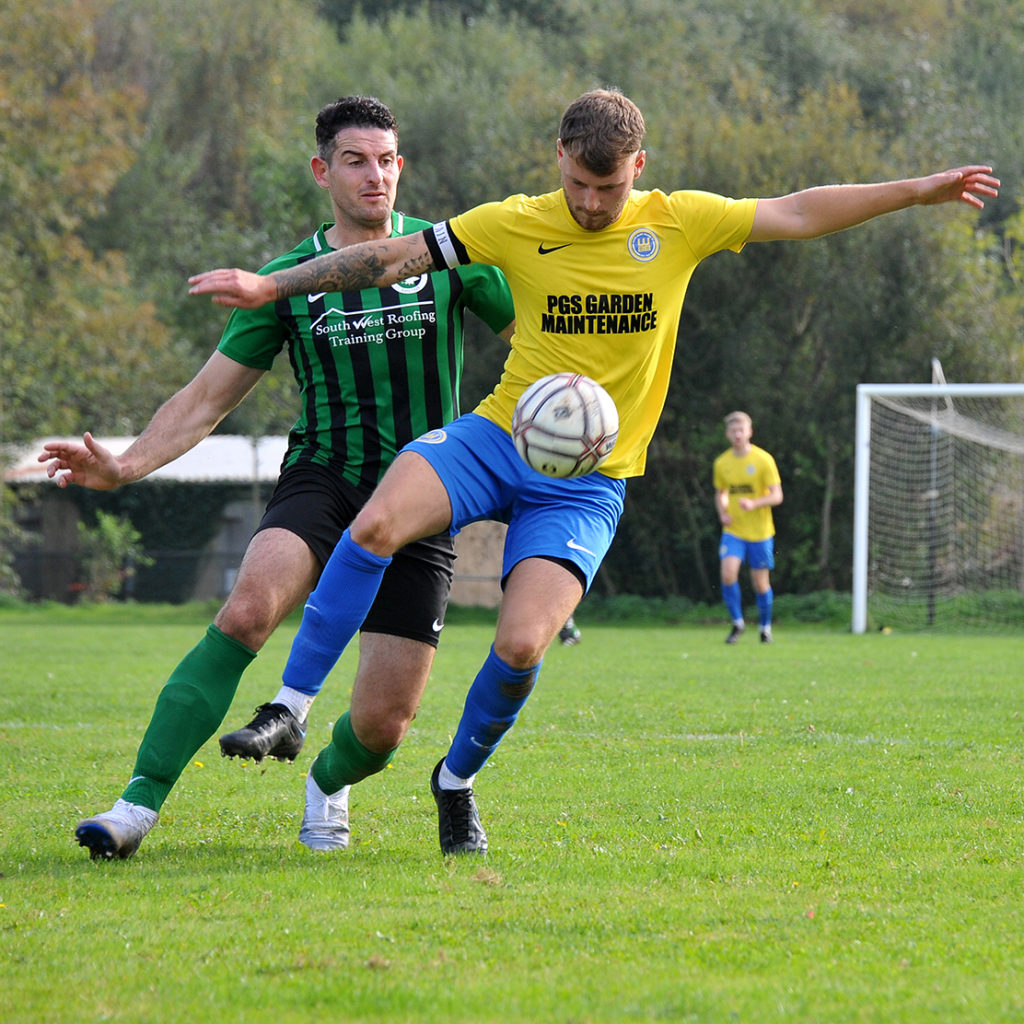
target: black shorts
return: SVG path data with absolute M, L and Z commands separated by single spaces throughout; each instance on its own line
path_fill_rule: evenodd
M 443 533 L 412 542 L 397 551 L 384 574 L 380 589 L 361 627 L 362 631 L 391 635 L 420 641 L 437 647 L 454 573 L 454 540 L 449 534 Z M 299 537 L 307 544 L 323 567 L 344 530 L 370 496 L 340 477 L 336 471 L 310 463 L 302 463 L 283 470 L 256 532 L 271 528 L 285 529 Z

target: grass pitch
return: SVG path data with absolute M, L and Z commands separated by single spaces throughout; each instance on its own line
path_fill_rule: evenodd
M 214 738 L 187 769 L 137 856 L 126 862 L 92 862 L 71 836 L 78 819 L 109 807 L 126 783 L 158 690 L 178 659 L 201 637 L 210 609 L 57 609 L 0 611 L 0 1017 L 5 1022 L 360 1021 L 607 1022 L 1007 1022 L 1024 1020 L 1024 784 L 1021 773 L 1024 638 L 850 634 L 777 623 L 775 645 L 761 646 L 752 630 L 735 648 L 722 643 L 727 628 L 587 624 L 580 647 L 551 649 L 536 690 L 515 728 L 477 779 L 478 801 L 492 850 L 486 859 L 442 859 L 428 774 L 447 746 L 469 681 L 486 651 L 493 627 L 478 616 L 452 614 L 421 711 L 392 768 L 353 789 L 349 851 L 317 856 L 296 843 L 305 771 L 346 702 L 354 658 L 347 652 L 314 709 L 307 746 L 294 766 L 222 760 Z M 235 728 L 276 691 L 294 625 L 277 634 L 245 677 L 224 728 Z

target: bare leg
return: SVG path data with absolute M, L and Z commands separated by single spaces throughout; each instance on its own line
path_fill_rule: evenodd
M 427 683 L 435 652 L 434 646 L 416 640 L 374 633 L 361 633 L 360 638 L 360 659 L 349 708 L 355 737 L 369 750 L 380 754 L 391 751 L 401 743 L 416 713 Z
M 256 533 L 248 545 L 232 590 L 213 622 L 221 631 L 254 651 L 259 651 L 280 623 L 302 604 L 315 584 L 320 568 L 319 563 L 304 541 L 288 530 L 273 528 Z
M 497 654 L 512 667 L 521 668 L 537 664 L 581 599 L 583 592 L 579 579 L 562 565 L 544 558 L 528 558 L 518 563 L 509 574 L 499 615 L 494 646 Z

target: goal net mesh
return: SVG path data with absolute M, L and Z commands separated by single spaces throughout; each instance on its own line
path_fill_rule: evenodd
M 1024 625 L 1024 396 L 929 396 L 873 395 L 871 405 L 868 510 L 868 610 L 875 626 L 1007 629 Z

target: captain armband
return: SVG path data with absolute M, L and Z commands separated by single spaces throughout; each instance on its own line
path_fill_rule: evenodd
M 464 246 L 454 235 L 451 230 L 449 221 L 442 221 L 423 231 L 425 243 L 436 266 L 451 269 L 472 262 Z

